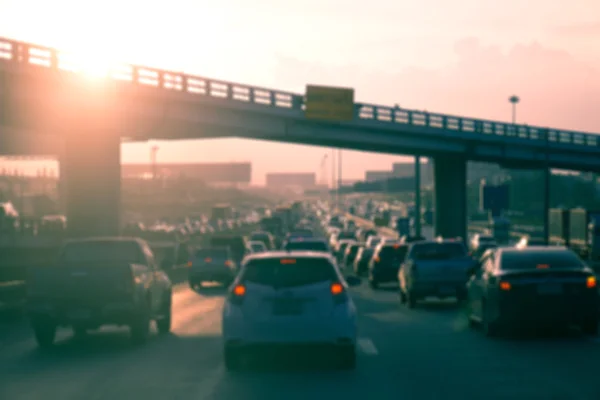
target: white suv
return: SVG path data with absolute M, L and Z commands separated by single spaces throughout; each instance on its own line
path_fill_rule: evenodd
M 224 355 L 226 368 L 231 370 L 239 368 L 241 358 L 250 351 L 267 347 L 312 345 L 333 350 L 343 369 L 355 369 L 357 325 L 355 306 L 348 293 L 348 285 L 360 285 L 360 279 L 355 277 L 344 279 L 331 255 L 318 252 L 270 252 L 247 257 L 231 289 L 223 309 L 222 328 L 224 343 Z

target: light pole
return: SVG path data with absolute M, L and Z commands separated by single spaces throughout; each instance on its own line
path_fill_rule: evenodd
M 415 156 L 415 168 L 414 172 L 415 186 L 415 212 L 414 229 L 416 238 L 421 236 L 421 164 L 421 160 L 420 156 Z
M 342 151 L 340 148 L 338 151 L 338 176 L 337 197 L 337 207 L 340 208 L 341 206 L 341 199 L 342 179 Z
M 336 181 L 336 177 L 335 158 L 336 154 L 335 149 L 334 147 L 331 152 L 331 184 L 330 207 L 332 211 L 336 208 L 334 203 L 335 199 Z
M 516 124 L 516 107 L 519 102 L 520 102 L 520 98 L 518 96 L 514 95 L 513 94 L 510 98 L 509 96 L 509 101 L 512 105 L 512 124 Z
M 156 168 L 157 157 L 157 153 L 159 149 L 159 147 L 155 145 L 151 149 L 150 159 L 151 163 L 152 173 L 152 180 L 155 181 L 157 173 Z

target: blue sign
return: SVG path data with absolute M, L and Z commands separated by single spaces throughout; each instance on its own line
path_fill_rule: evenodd
M 503 210 L 507 210 L 509 207 L 509 198 L 510 188 L 508 184 L 494 185 L 490 185 L 482 184 L 480 194 L 480 199 L 481 205 L 484 210 L 490 211 L 494 214 L 499 214 Z

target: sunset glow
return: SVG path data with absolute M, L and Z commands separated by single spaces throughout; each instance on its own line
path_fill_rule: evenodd
M 421 3 L 375 0 L 366 10 L 362 2 L 307 0 L 300 4 L 262 0 L 251 3 L 235 0 L 224 2 L 188 2 L 174 0 L 167 5 L 133 0 L 122 2 L 111 0 L 83 2 L 64 0 L 45 2 L 30 0 L 0 0 L 0 36 L 61 49 L 75 57 L 71 64 L 95 83 L 120 63 L 128 63 L 287 91 L 301 92 L 307 83 L 355 87 L 358 101 L 501 121 L 511 120 L 509 96 L 516 93 L 522 100 L 518 107 L 518 120 L 527 124 L 593 132 L 600 131 L 595 112 L 599 90 L 600 44 L 597 25 L 590 22 L 590 17 L 600 12 L 598 1 L 574 0 L 569 8 L 539 0 L 524 3 L 517 0 L 508 0 L 501 5 L 491 0 L 451 2 L 436 0 Z M 221 162 L 251 159 L 258 183 L 270 171 L 296 171 L 300 164 L 307 171 L 316 169 L 327 149 L 233 138 L 161 143 L 160 161 Z M 349 177 L 362 177 L 365 169 L 387 169 L 391 163 L 408 157 L 346 151 L 343 161 Z M 128 143 L 123 146 L 123 159 L 127 162 L 148 162 L 151 143 Z

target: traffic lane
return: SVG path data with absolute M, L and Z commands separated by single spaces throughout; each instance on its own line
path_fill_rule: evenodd
M 388 373 L 380 379 L 397 381 L 404 394 L 409 393 L 415 398 L 436 398 L 455 399 L 466 398 L 513 399 L 600 399 L 600 385 L 597 378 L 597 360 L 600 355 L 600 340 L 586 337 L 577 332 L 544 332 L 540 334 L 525 334 L 510 338 L 490 339 L 477 329 L 469 328 L 465 313 L 452 301 L 435 301 L 417 304 L 417 308 L 410 310 L 399 304 L 399 297 L 394 285 L 375 291 L 363 286 L 354 292 L 355 301 L 361 310 L 361 336 L 371 337 L 381 355 L 378 359 Z
M 337 372 L 317 358 L 299 368 L 293 360 L 281 363 L 264 363 L 255 358 L 246 372 L 231 374 L 223 368 L 220 332 L 220 314 L 224 292 L 218 290 L 203 290 L 198 294 L 186 290 L 185 300 L 177 301 L 173 335 L 161 337 L 154 336 L 145 347 L 131 347 L 126 331 L 114 331 L 90 336 L 84 343 L 67 338 L 61 340 L 53 351 L 41 353 L 32 342 L 18 357 L 0 357 L 0 394 L 1 398 L 22 399 L 57 398 L 67 399 L 128 399 L 132 398 L 159 399 L 197 398 L 206 399 L 280 399 L 283 393 L 287 399 L 304 399 L 308 396 L 328 397 L 341 395 L 350 398 L 376 395 L 380 398 L 387 398 L 385 393 L 394 393 L 395 382 L 381 382 L 376 378 L 385 371 L 379 371 L 373 353 L 360 353 L 358 371 Z
M 0 398 L 23 399 L 57 398 L 64 399 L 110 399 L 152 398 L 160 399 L 186 397 L 200 389 L 202 382 L 209 381 L 221 363 L 222 355 L 220 341 L 220 315 L 225 290 L 216 288 L 203 290 L 199 294 L 187 288 L 177 292 L 173 300 L 173 335 L 160 336 L 155 332 L 145 346 L 131 346 L 127 329 L 104 329 L 81 341 L 75 340 L 67 329 L 61 331 L 55 348 L 46 352 L 39 351 L 32 337 L 11 347 L 9 351 L 0 353 Z M 202 398 L 199 392 L 195 398 Z
M 324 368 L 293 368 L 291 363 L 266 365 L 253 363 L 246 372 L 228 373 L 223 369 L 220 332 L 220 313 L 224 292 L 218 289 L 206 289 L 198 293 L 187 290 L 175 304 L 174 334 L 166 337 L 153 336 L 147 346 L 132 348 L 126 332 L 119 331 L 91 336 L 85 344 L 63 339 L 55 351 L 45 354 L 36 351 L 33 343 L 18 356 L 10 359 L 0 356 L 0 397 L 20 399 L 56 398 L 67 399 L 125 399 L 134 398 L 157 399 L 199 398 L 206 399 L 267 399 L 294 398 L 341 396 L 351 399 L 370 397 L 395 399 L 401 396 L 408 399 L 453 398 L 496 398 L 531 399 L 542 398 L 597 399 L 599 393 L 595 391 L 592 362 L 598 356 L 595 344 L 578 337 L 515 341 L 486 339 L 478 332 L 468 330 L 465 317 L 451 304 L 438 304 L 407 310 L 399 306 L 397 294 L 392 290 L 372 291 L 364 286 L 353 292 L 359 312 L 359 357 L 357 371 L 339 372 Z M 312 367 L 323 367 L 322 363 L 316 360 Z
M 5 356 L 7 351 L 13 351 L 18 347 L 25 347 L 29 346 L 33 337 L 33 333 L 29 325 L 29 322 L 23 312 L 16 312 L 9 317 L 3 318 L 0 322 L 0 353 Z M 184 299 L 181 294 L 186 292 L 188 285 L 187 283 L 181 283 L 173 286 L 173 300 L 175 304 Z M 60 329 L 57 335 L 58 339 L 69 337 L 72 333 L 70 329 Z

